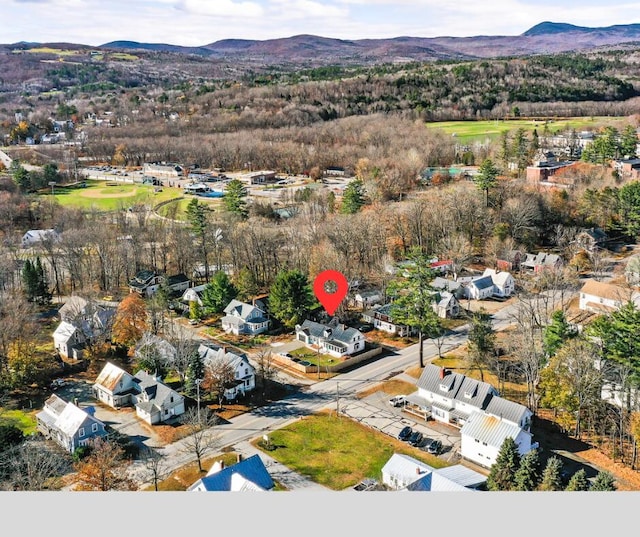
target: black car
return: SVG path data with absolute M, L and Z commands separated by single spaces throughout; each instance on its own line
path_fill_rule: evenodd
M 442 442 L 439 440 L 435 440 L 429 444 L 427 448 L 428 453 L 435 455 L 439 455 L 442 450 Z
M 409 426 L 405 426 L 400 432 L 397 438 L 403 441 L 408 441 L 413 432 L 412 428 Z
M 423 439 L 423 435 L 422 433 L 418 431 L 414 431 L 410 436 L 408 440 L 408 443 L 413 446 L 419 446 Z

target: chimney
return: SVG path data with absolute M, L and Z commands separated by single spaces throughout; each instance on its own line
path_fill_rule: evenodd
M 420 467 L 416 467 L 416 474 L 419 475 L 421 474 L 421 470 Z
M 237 456 L 237 463 L 238 463 L 242 462 L 243 458 L 243 457 L 241 453 L 238 453 Z
M 440 379 L 444 379 L 446 372 L 445 374 L 445 370 L 442 366 L 440 369 Z

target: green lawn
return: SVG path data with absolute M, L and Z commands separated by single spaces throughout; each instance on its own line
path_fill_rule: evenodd
M 464 143 L 475 139 L 496 138 L 504 131 L 514 131 L 519 128 L 523 128 L 528 131 L 538 130 L 538 134 L 542 134 L 546 127 L 551 133 L 560 132 L 570 129 L 582 130 L 607 125 L 612 125 L 620 128 L 627 123 L 627 117 L 599 117 L 579 117 L 557 120 L 546 121 L 542 120 L 521 119 L 507 120 L 457 121 L 438 122 L 426 123 L 427 128 L 434 129 L 439 129 L 449 135 L 454 135 Z
M 35 411 L 31 412 L 27 412 L 20 410 L 5 410 L 0 407 L 0 425 L 12 425 L 22 430 L 23 434 L 28 435 L 36 432 L 36 428 Z
M 365 478 L 372 478 L 380 480 L 382 467 L 394 453 L 407 454 L 435 468 L 440 468 L 449 465 L 440 459 L 345 417 L 339 417 L 334 414 L 323 413 L 307 417 L 269 434 L 270 444 L 276 448 L 265 453 L 297 472 L 333 490 L 344 490 L 355 485 Z M 262 449 L 260 440 L 253 443 L 257 447 Z
M 156 193 L 152 185 L 120 183 L 114 186 L 108 186 L 109 182 L 88 180 L 86 188 L 54 188 L 54 196 L 60 205 L 102 211 L 111 211 L 124 208 L 141 203 L 154 205 L 180 195 L 176 189 L 165 189 Z M 42 195 L 51 195 L 48 191 Z

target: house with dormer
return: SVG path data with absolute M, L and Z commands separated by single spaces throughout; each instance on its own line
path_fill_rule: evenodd
M 68 359 L 76 361 L 83 359 L 83 353 L 87 339 L 81 329 L 66 321 L 61 321 L 53 333 L 54 349 L 59 353 L 60 357 L 64 360 Z
M 266 315 L 266 312 L 255 305 L 250 304 L 233 299 L 224 309 L 225 314 L 221 320 L 222 329 L 227 333 L 252 335 L 263 333 L 269 330 L 270 322 Z
M 217 492 L 270 491 L 275 487 L 275 483 L 258 454 L 255 454 L 232 465 L 226 467 L 223 461 L 216 461 L 211 467 L 206 476 L 199 479 L 186 489 L 191 492 Z
M 365 349 L 365 338 L 363 334 L 355 328 L 349 327 L 337 321 L 337 318 L 333 318 L 329 324 L 323 324 L 308 320 L 305 320 L 302 325 L 296 325 L 295 330 L 297 340 L 302 342 L 309 347 L 338 358 L 355 354 Z
M 134 406 L 138 417 L 150 424 L 160 423 L 184 413 L 185 409 L 184 397 L 164 383 L 157 377 L 142 370 L 133 375 L 120 368 L 111 362 L 107 362 L 101 371 L 92 387 L 92 392 L 95 398 L 113 408 L 120 408 L 128 406 Z
M 232 401 L 254 390 L 256 386 L 256 369 L 249 361 L 248 357 L 244 354 L 229 351 L 225 347 L 221 347 L 213 344 L 201 343 L 198 348 L 198 352 L 203 362 L 205 368 L 210 368 L 215 371 L 218 363 L 223 362 L 229 366 L 233 372 L 233 379 L 229 386 L 225 386 L 224 398 L 228 401 Z
M 410 336 L 416 334 L 417 332 L 415 328 L 397 322 L 394 318 L 391 312 L 391 304 L 387 304 L 375 307 L 364 312 L 362 316 L 363 320 L 373 325 L 377 329 L 402 337 Z
M 515 290 L 515 280 L 511 274 L 507 271 L 496 270 L 490 268 L 486 268 L 483 274 L 483 277 L 490 276 L 493 284 L 493 296 L 502 298 L 506 298 L 512 295 Z
M 93 415 L 94 408 L 82 409 L 72 403 L 65 401 L 54 393 L 46 400 L 42 410 L 36 414 L 37 430 L 46 437 L 54 441 L 64 449 L 72 453 L 78 448 L 85 445 L 94 438 L 106 436 L 107 432 L 104 424 Z
M 163 277 L 155 271 L 151 270 L 142 270 L 137 272 L 135 276 L 129 282 L 129 288 L 130 292 L 136 292 L 144 297 L 150 297 L 157 291 L 163 281 Z

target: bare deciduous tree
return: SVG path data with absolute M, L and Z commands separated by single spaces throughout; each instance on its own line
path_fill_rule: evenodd
M 186 426 L 188 436 L 183 441 L 183 452 L 193 454 L 197 460 L 199 471 L 203 472 L 202 462 L 205 455 L 219 444 L 219 435 L 215 432 L 214 427 L 217 422 L 217 416 L 206 407 L 199 412 L 198 409 L 192 408 L 186 411 L 182 416 L 181 422 Z

